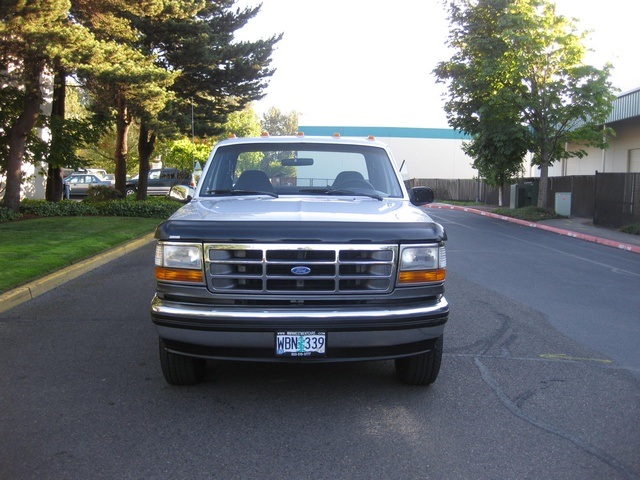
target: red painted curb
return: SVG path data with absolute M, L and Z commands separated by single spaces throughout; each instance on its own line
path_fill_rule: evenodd
M 640 246 L 633 245 L 617 241 L 586 234 L 550 226 L 538 223 L 505 216 L 471 208 L 452 205 L 426 205 L 427 208 L 457 210 L 473 213 L 518 224 L 532 228 L 535 228 L 578 239 L 636 253 L 640 253 Z

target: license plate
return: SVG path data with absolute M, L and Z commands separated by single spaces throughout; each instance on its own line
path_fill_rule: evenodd
M 301 357 L 325 355 L 326 341 L 326 332 L 306 332 L 277 332 L 275 340 L 276 344 L 276 356 Z

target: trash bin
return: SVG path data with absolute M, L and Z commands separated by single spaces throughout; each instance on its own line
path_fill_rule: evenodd
M 555 197 L 555 211 L 557 215 L 569 217 L 571 216 L 571 192 L 556 192 Z

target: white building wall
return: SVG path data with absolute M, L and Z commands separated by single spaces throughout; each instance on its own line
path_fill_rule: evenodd
M 457 139 L 435 139 L 429 138 L 425 139 L 411 138 L 378 138 L 389 146 L 399 166 L 405 161 L 410 178 L 470 179 L 478 176 L 477 172 L 472 166 L 472 159 L 462 151 L 463 140 Z
M 638 117 L 613 123 L 609 125 L 617 134 L 610 140 L 608 149 L 604 151 L 596 148 L 584 148 L 589 154 L 582 158 L 573 157 L 563 162 L 556 162 L 549 170 L 549 176 L 578 175 L 594 175 L 596 171 L 600 173 L 630 173 L 630 159 L 633 151 L 640 149 L 640 119 Z M 577 149 L 577 145 L 569 145 L 569 149 Z
M 386 127 L 337 127 L 315 126 L 301 126 L 300 130 L 308 135 L 330 136 L 339 132 L 342 136 L 367 138 L 371 134 L 379 141 L 389 146 L 396 161 L 399 169 L 404 162 L 403 172 L 408 171 L 408 178 L 472 179 L 477 177 L 477 172 L 472 166 L 472 159 L 465 154 L 462 149 L 464 137 L 450 129 L 404 128 Z

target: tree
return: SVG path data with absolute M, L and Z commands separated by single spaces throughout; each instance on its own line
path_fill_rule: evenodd
M 228 115 L 227 120 L 222 126 L 223 130 L 221 135 L 217 137 L 219 141 L 232 135 L 239 137 L 253 137 L 261 135 L 261 124 L 256 114 L 252 108 L 249 106 L 243 110 L 234 112 Z
M 137 17 L 164 18 L 164 9 L 173 7 L 179 16 L 182 2 L 177 0 L 168 6 L 161 0 L 148 0 L 102 2 L 98 0 L 76 2 L 72 11 L 75 19 L 88 27 L 100 42 L 100 47 L 94 54 L 93 63 L 79 70 L 79 75 L 94 99 L 94 110 L 96 114 L 112 119 L 115 124 L 115 189 L 121 192 L 125 191 L 128 153 L 128 132 L 135 118 L 145 118 L 155 115 L 164 108 L 171 95 L 168 89 L 178 74 L 156 65 L 153 53 L 145 51 L 140 46 L 140 33 L 133 25 Z M 144 138 L 143 144 L 138 144 L 138 152 L 146 153 L 148 139 Z M 146 192 L 146 174 L 141 180 L 141 187 Z M 147 135 L 148 129 L 141 127 L 140 131 Z
M 297 134 L 298 130 L 299 115 L 295 110 L 287 114 L 272 106 L 267 112 L 263 114 L 262 121 L 262 129 L 272 135 L 293 135 Z
M 480 176 L 485 179 L 488 184 L 499 188 L 498 206 L 503 206 L 503 190 L 507 182 L 522 172 L 522 159 L 526 152 L 525 130 L 517 122 L 496 124 L 491 122 L 483 121 L 480 126 L 487 126 L 475 134 L 471 141 L 464 145 L 463 149 L 470 157 L 474 158 L 473 166 L 477 169 Z
M 92 144 L 98 141 L 102 126 L 97 118 L 92 120 L 84 116 L 78 116 L 77 93 L 74 87 L 68 88 L 67 83 L 67 70 L 57 63 L 53 80 L 53 90 L 51 114 L 44 123 L 43 127 L 50 130 L 50 138 L 45 155 L 48 166 L 46 188 L 46 199 L 55 202 L 60 201 L 63 196 L 63 167 L 77 168 L 84 165 L 78 154 L 79 149 L 85 145 Z M 68 91 L 72 91 L 71 100 L 76 102 L 76 108 L 71 107 L 71 115 L 68 115 L 67 98 Z
M 260 7 L 233 10 L 234 0 L 86 0 L 82 1 L 56 0 L 7 1 L 3 3 L 0 30 L 0 65 L 12 73 L 11 81 L 3 82 L 2 105 L 11 105 L 16 113 L 12 122 L 3 122 L 2 129 L 9 132 L 3 169 L 8 173 L 4 205 L 17 211 L 19 207 L 22 160 L 35 149 L 27 149 L 27 141 L 38 118 L 43 96 L 40 81 L 44 72 L 57 73 L 55 114 L 49 123 L 55 136 L 50 151 L 51 175 L 59 175 L 59 166 L 70 158 L 65 148 L 64 83 L 67 72 L 75 72 L 92 96 L 96 118 L 109 119 L 116 125 L 115 159 L 116 189 L 125 189 L 128 152 L 128 132 L 135 120 L 139 122 L 140 191 L 144 191 L 145 176 L 158 134 L 168 137 L 191 131 L 195 124 L 203 137 L 219 133 L 228 114 L 240 110 L 249 102 L 261 98 L 268 79 L 274 72 L 269 67 L 273 46 L 282 36 L 254 42 L 235 42 L 232 35 L 258 12 Z M 23 105 L 19 108 L 4 95 L 10 91 L 20 95 Z M 57 195 L 59 177 L 51 188 L 52 199 Z
M 450 125 L 471 135 L 479 144 L 469 152 L 478 153 L 496 151 L 502 153 L 492 161 L 490 154 L 477 163 L 484 168 L 501 169 L 500 164 L 505 161 L 504 154 L 515 155 L 524 146 L 533 153 L 533 163 L 540 168 L 538 207 L 547 208 L 548 168 L 557 160 L 586 154 L 582 147 L 572 151 L 563 149 L 566 144 L 605 147 L 607 142 L 601 127 L 611 110 L 614 97 L 609 79 L 610 64 L 601 69 L 583 64 L 586 50 L 582 43 L 586 34 L 578 34 L 573 20 L 555 14 L 555 5 L 544 0 L 453 0 L 448 3 L 451 27 L 448 43 L 455 51 L 450 61 L 440 62 L 434 72 L 439 81 L 449 83 L 449 96 L 445 107 Z M 515 132 L 511 149 L 504 136 Z
M 0 81 L 3 85 L 0 89 L 0 122 L 0 162 L 0 177 L 6 177 L 11 143 L 9 133 L 13 124 L 23 111 L 24 105 L 24 90 L 17 85 L 14 78 L 9 75 L 0 73 Z M 44 142 L 39 138 L 35 129 L 31 129 L 25 141 L 24 155 L 21 161 L 21 165 L 26 162 L 35 163 L 42 158 L 42 153 L 45 149 Z M 4 182 L 0 182 L 0 199 L 5 194 L 5 186 Z M 19 184 L 22 184 L 24 175 L 20 172 Z M 41 121 L 42 117 L 38 119 Z
M 6 166 L 6 189 L 3 203 L 5 207 L 15 211 L 19 211 L 22 163 L 27 153 L 27 142 L 38 119 L 43 99 L 42 80 L 46 72 L 54 69 L 54 58 L 63 66 L 68 62 L 73 63 L 73 58 L 80 50 L 77 45 L 85 43 L 87 37 L 84 29 L 69 19 L 69 0 L 31 0 L 29 1 L 5 1 L 0 15 L 0 65 L 7 70 L 10 84 L 15 92 L 19 92 L 20 98 L 22 104 L 8 127 L 8 142 Z
M 193 171 L 197 161 L 202 167 L 206 161 L 211 150 L 211 146 L 203 143 L 194 143 L 189 139 L 184 138 L 182 139 L 169 141 L 161 150 L 162 159 L 163 165 L 174 167 L 184 170 Z
M 174 15 L 166 15 L 160 18 L 140 16 L 134 19 L 133 26 L 142 33 L 141 48 L 156 57 L 156 65 L 169 71 L 179 72 L 174 82 L 169 88 L 172 94 L 165 108 L 156 116 L 142 115 L 141 120 L 146 137 L 140 137 L 139 145 L 146 145 L 146 159 L 140 154 L 140 178 L 152 152 L 158 133 L 166 137 L 189 134 L 203 138 L 220 134 L 229 114 L 242 110 L 251 101 L 263 98 L 268 78 L 274 73 L 269 67 L 273 47 L 282 36 L 274 36 L 268 39 L 254 42 L 234 42 L 234 33 L 258 13 L 259 7 L 232 10 L 235 0 L 204 0 L 200 2 L 185 2 L 193 7 L 192 15 Z M 143 198 L 144 192 L 141 183 L 137 198 Z

